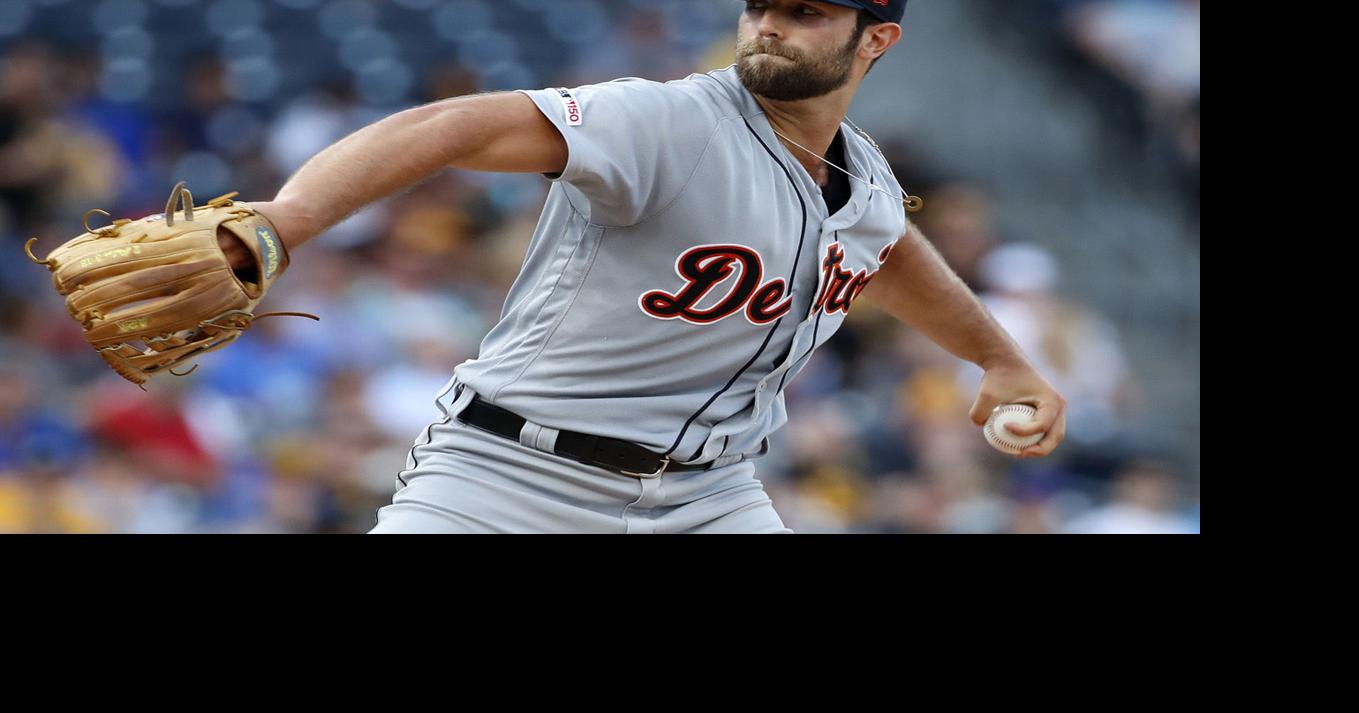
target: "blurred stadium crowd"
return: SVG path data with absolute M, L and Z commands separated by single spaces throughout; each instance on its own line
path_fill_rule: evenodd
M 1200 0 L 1037 0 L 1033 2 L 996 2 L 999 20 L 1051 40 L 1053 57 L 1078 77 L 1085 90 L 1106 106 L 1104 117 L 1145 147 L 1151 159 L 1161 161 L 1175 171 L 1195 213 L 1199 205 L 1201 75 Z
M 265 308 L 312 311 L 324 322 L 266 320 L 187 378 L 160 377 L 144 393 L 112 374 L 85 343 L 41 269 L 22 257 L 22 241 L 36 235 L 44 252 L 77 233 L 82 212 L 97 207 L 128 217 L 158 212 L 172 183 L 186 179 L 200 201 L 236 189 L 248 200 L 266 200 L 313 152 L 404 105 L 479 91 L 579 84 L 630 75 L 665 80 L 724 65 L 731 54 L 737 4 L 726 0 L 35 0 L 7 0 L 0 4 L 0 268 L 0 532 L 363 532 L 373 525 L 415 436 L 436 414 L 432 398 L 495 321 L 533 230 L 548 184 L 539 177 L 447 172 L 357 215 L 301 250 Z M 888 144 L 899 175 L 928 201 L 917 223 L 1071 402 L 1069 439 L 1052 459 L 1015 461 L 990 450 L 966 416 L 981 373 L 869 307 L 861 309 L 788 390 L 790 420 L 757 470 L 786 522 L 798 532 L 1198 532 L 1197 465 L 1135 438 L 1151 411 L 1115 324 L 1061 289 L 1062 257 L 1035 243 L 1005 241 L 989 196 L 975 185 L 948 179 L 949 166 L 920 166 Z M 1172 149 L 1151 159 L 1174 163 L 1198 203 L 1198 3 L 1142 0 L 994 4 L 999 14 L 1032 5 L 1064 51 L 1140 104 L 1141 130 Z

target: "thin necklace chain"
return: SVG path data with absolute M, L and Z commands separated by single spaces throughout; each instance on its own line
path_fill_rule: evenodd
M 880 191 L 889 196 L 893 194 L 886 189 L 856 175 L 828 160 L 821 155 L 803 146 L 774 128 L 771 121 L 770 126 L 776 135 L 850 177 L 863 183 L 873 190 Z M 907 194 L 899 196 L 907 212 L 916 213 L 923 208 L 923 201 L 920 197 Z M 846 116 L 845 121 L 881 154 L 882 150 L 873 139 Z M 883 153 L 884 161 L 888 164 L 889 172 L 896 178 L 890 164 Z

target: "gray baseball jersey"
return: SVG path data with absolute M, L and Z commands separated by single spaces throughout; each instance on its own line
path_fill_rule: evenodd
M 424 430 L 410 454 L 392 504 L 380 510 L 377 532 L 788 532 L 756 478 L 752 460 L 768 450 L 767 436 L 786 421 L 782 392 L 817 346 L 830 339 L 907 227 L 902 203 L 855 181 L 848 203 L 831 217 L 816 182 L 777 138 L 759 106 L 730 68 L 663 84 L 631 78 L 587 87 L 524 92 L 566 138 L 569 162 L 554 182 L 519 276 L 509 292 L 500 321 L 484 339 L 478 358 L 462 364 L 436 401 L 445 418 Z M 571 461 L 554 453 L 556 435 L 565 430 L 632 441 L 681 463 L 712 463 L 710 470 L 639 479 Z M 847 127 L 842 128 L 848 170 L 900 196 L 900 188 L 873 144 Z M 455 418 L 476 395 L 527 420 L 517 442 L 464 425 Z
M 854 181 L 850 201 L 831 217 L 815 181 L 776 137 L 759 104 L 742 86 L 733 67 L 666 83 L 628 79 L 571 89 L 524 91 L 567 140 L 570 155 L 564 173 L 555 177 L 520 275 L 509 293 L 500 321 L 483 341 L 479 357 L 456 367 L 455 378 L 494 403 L 548 428 L 579 431 L 633 441 L 680 462 L 705 462 L 731 455 L 759 456 L 767 449 L 766 436 L 786 422 L 783 391 L 816 347 L 832 337 L 907 227 L 901 202 Z M 842 128 L 848 171 L 901 195 L 885 161 L 872 144 L 846 126 Z

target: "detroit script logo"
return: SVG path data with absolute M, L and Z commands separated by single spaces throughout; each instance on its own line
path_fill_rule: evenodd
M 676 260 L 675 272 L 685 283 L 678 291 L 652 290 L 640 295 L 639 306 L 644 313 L 659 320 L 677 319 L 696 325 L 712 324 L 741 312 L 752 325 L 765 325 L 779 319 L 792 309 L 792 297 L 788 293 L 787 281 L 780 277 L 765 281 L 763 261 L 758 251 L 750 247 L 734 244 L 699 245 L 686 251 Z M 822 261 L 821 291 L 812 309 L 848 314 L 850 306 L 877 274 L 877 270 L 848 270 L 843 267 L 845 252 L 839 243 L 831 243 Z M 697 304 L 719 288 L 725 286 L 726 292 L 718 302 L 707 308 L 700 308 Z M 893 246 L 888 244 L 878 255 L 879 266 L 886 262 Z

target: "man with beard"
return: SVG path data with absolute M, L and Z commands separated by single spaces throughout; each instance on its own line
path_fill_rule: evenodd
M 1000 403 L 1028 403 L 1038 408 L 1037 421 L 1017 434 L 1047 433 L 1019 457 L 1047 456 L 1064 437 L 1064 402 L 910 223 L 902 206 L 906 195 L 873 142 L 844 120 L 850 101 L 872 64 L 899 40 L 906 0 L 748 0 L 740 18 L 736 65 L 665 84 L 630 78 L 591 86 L 455 98 L 400 112 L 361 130 L 316 155 L 288 181 L 273 201 L 252 204 L 272 220 L 292 250 L 362 206 L 446 168 L 545 174 L 553 184 L 520 274 L 478 357 L 461 364 L 435 400 L 444 416 L 420 433 L 373 532 L 789 532 L 754 474 L 770 434 L 786 421 L 783 392 L 817 347 L 831 338 L 861 294 L 956 355 L 982 366 L 986 375 L 970 415 L 979 428 Z

